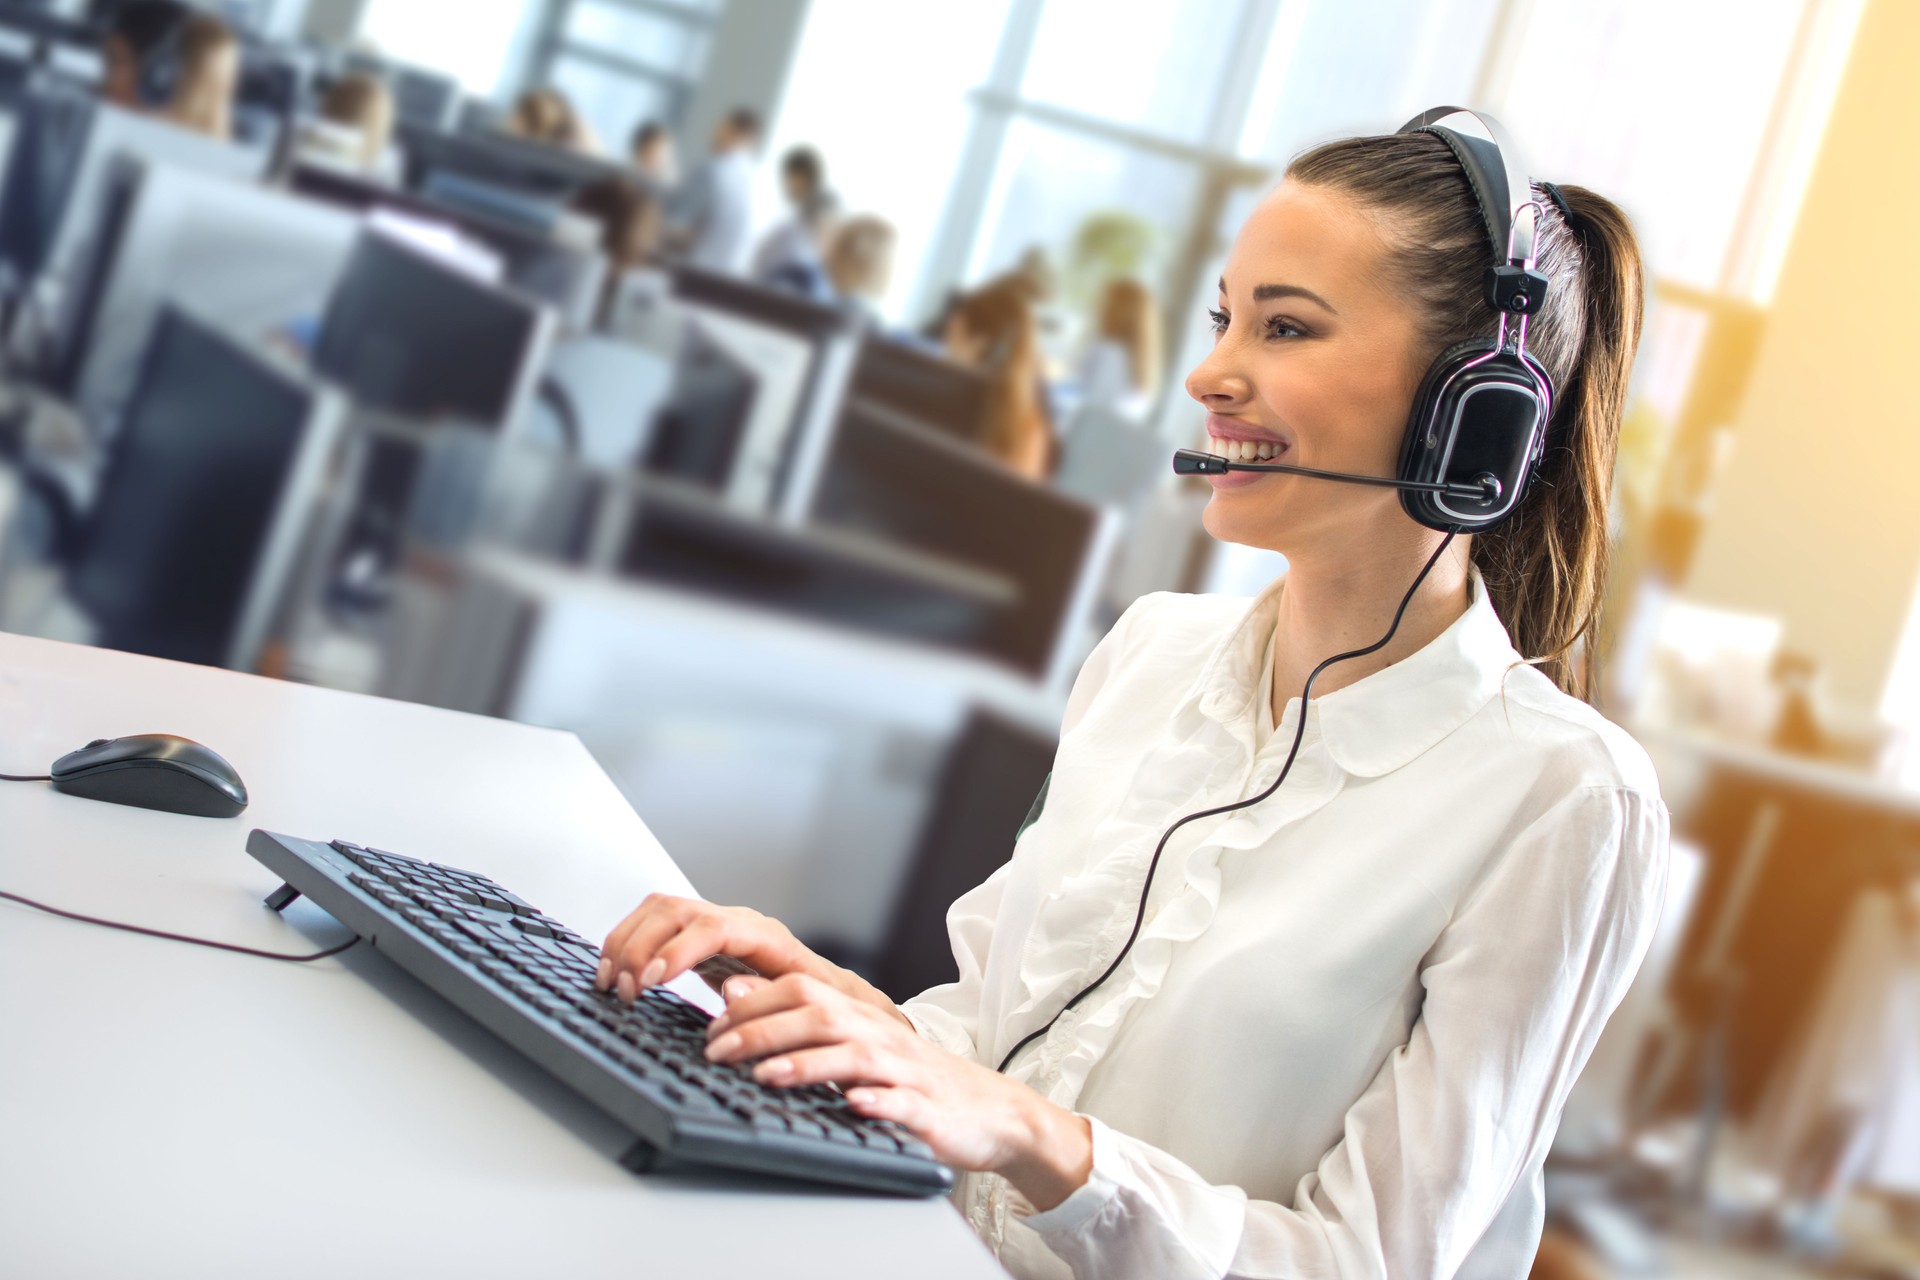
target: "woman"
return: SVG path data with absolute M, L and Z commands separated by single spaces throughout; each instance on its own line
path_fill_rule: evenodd
M 1112 410 L 1136 421 L 1144 419 L 1158 390 L 1161 355 L 1160 317 L 1151 292 L 1137 280 L 1123 278 L 1111 281 L 1102 289 L 1093 338 L 1080 361 L 1077 380 L 1086 405 Z
M 885 219 L 873 214 L 857 214 L 847 217 L 833 227 L 822 262 L 827 283 L 833 297 L 860 316 L 869 329 L 882 326 L 880 306 L 891 284 L 897 236 L 895 227 Z
M 765 976 L 730 978 L 708 1052 L 775 1084 L 836 1080 L 860 1113 L 901 1122 L 967 1175 L 956 1195 L 969 1220 L 1016 1276 L 1523 1277 L 1540 1242 L 1542 1163 L 1566 1094 L 1647 947 L 1663 890 L 1667 818 L 1644 752 L 1580 700 L 1604 573 L 1609 479 L 1641 309 L 1639 259 L 1625 218 L 1604 198 L 1571 186 L 1547 196 L 1539 267 L 1552 286 L 1528 345 L 1560 391 L 1538 474 L 1510 522 L 1473 538 L 1436 532 L 1410 520 L 1394 492 L 1258 471 L 1214 476 L 1208 531 L 1285 553 L 1290 571 L 1253 602 L 1161 594 L 1138 601 L 1090 657 L 1072 692 L 1044 806 L 1010 861 L 948 914 L 960 979 L 897 1007 L 753 912 L 661 897 L 646 902 L 607 938 L 600 978 L 624 996 L 723 951 Z M 1306 467 L 1391 476 L 1417 385 L 1438 352 L 1495 330 L 1481 287 L 1490 254 L 1487 222 L 1445 141 L 1420 132 L 1331 143 L 1301 156 L 1240 232 L 1223 273 L 1214 349 L 1187 378 L 1217 453 L 1278 455 Z M 1272 799 L 1179 829 L 1144 896 L 1149 853 L 1179 817 L 1261 795 L 1296 745 L 1299 757 Z M 1118 969 L 1034 1043 L 1021 1044 L 1118 957 Z M 1299 722 L 1307 672 L 1388 634 L 1387 643 L 1328 668 Z
M 211 14 L 195 13 L 185 21 L 181 34 L 181 65 L 179 79 L 166 115 L 177 125 L 227 141 L 233 135 L 233 106 L 240 73 L 240 50 L 238 41 L 226 24 Z
M 1019 474 L 1041 481 L 1052 473 L 1057 445 L 1044 397 L 1040 351 L 1032 302 L 1024 280 L 1011 274 L 957 299 L 947 314 L 942 335 L 947 354 L 957 362 L 985 373 L 991 381 L 982 441 L 986 450 Z
M 598 148 L 567 95 L 552 87 L 541 87 L 524 92 L 516 103 L 504 127 L 508 134 L 533 141 L 541 142 L 585 155 L 597 154 Z
M 320 111 L 321 120 L 355 131 L 355 144 L 352 160 L 356 167 L 367 173 L 381 173 L 389 154 L 394 125 L 395 107 L 392 93 L 383 79 L 364 72 L 352 72 L 337 81 L 325 92 Z

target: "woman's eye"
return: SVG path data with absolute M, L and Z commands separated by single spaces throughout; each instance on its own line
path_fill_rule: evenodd
M 1217 335 L 1226 332 L 1230 323 L 1230 317 L 1227 312 L 1217 309 L 1208 309 L 1206 314 L 1212 331 Z
M 1274 317 L 1268 321 L 1266 328 L 1267 336 L 1275 338 L 1292 338 L 1305 336 L 1306 332 L 1303 328 L 1291 320 L 1284 317 Z

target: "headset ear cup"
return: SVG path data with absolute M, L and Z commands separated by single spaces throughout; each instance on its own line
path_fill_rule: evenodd
M 1442 353 L 1429 369 L 1414 400 L 1403 445 L 1398 478 L 1408 483 L 1469 482 L 1485 474 L 1499 480 L 1501 496 L 1489 505 L 1474 504 L 1436 494 L 1402 489 L 1401 502 L 1409 516 L 1427 528 L 1473 533 L 1493 528 L 1513 513 L 1540 454 L 1552 391 L 1543 369 L 1530 358 L 1498 350 L 1491 338 L 1462 342 Z

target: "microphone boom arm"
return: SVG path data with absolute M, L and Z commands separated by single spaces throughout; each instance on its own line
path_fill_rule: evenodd
M 1326 471 L 1279 463 L 1250 463 L 1232 462 L 1213 454 L 1191 449 L 1178 449 L 1173 456 L 1173 469 L 1176 474 L 1224 474 L 1230 471 L 1252 471 L 1285 473 L 1358 484 L 1440 494 L 1445 496 L 1489 504 L 1498 502 L 1503 489 L 1497 477 L 1485 472 L 1473 482 L 1421 482 Z

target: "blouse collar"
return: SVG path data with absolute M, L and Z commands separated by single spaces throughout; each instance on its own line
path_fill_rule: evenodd
M 1470 718 L 1499 692 L 1506 673 L 1522 661 L 1496 612 L 1477 568 L 1470 570 L 1471 601 L 1465 612 L 1418 652 L 1335 692 L 1313 697 L 1313 716 L 1332 760 L 1349 775 L 1369 777 L 1390 773 L 1425 752 Z M 1261 593 L 1208 659 L 1197 687 L 1200 713 L 1251 738 L 1260 715 L 1259 699 L 1267 694 L 1271 642 L 1284 575 Z

